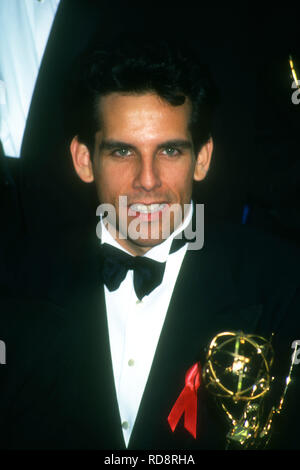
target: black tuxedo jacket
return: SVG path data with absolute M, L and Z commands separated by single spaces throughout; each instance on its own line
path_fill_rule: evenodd
M 252 230 L 227 228 L 210 231 L 206 230 L 204 248 L 199 251 L 187 251 L 178 277 L 129 444 L 129 449 L 167 450 L 224 449 L 229 426 L 201 382 L 198 395 L 197 438 L 193 438 L 186 430 L 181 419 L 173 433 L 166 419 L 184 386 L 185 373 L 196 362 L 205 363 L 206 347 L 217 333 L 230 330 L 261 334 L 266 338 L 275 332 L 273 343 L 276 353 L 274 372 L 281 392 L 289 368 L 292 341 L 300 338 L 299 317 L 299 281 L 298 252 Z M 24 331 L 25 338 L 18 334 L 17 346 L 12 327 L 8 328 L 6 318 L 2 315 L 2 331 L 7 332 L 7 342 L 15 353 L 5 366 L 0 366 L 0 372 L 5 374 L 0 386 L 1 446 L 5 448 L 34 449 L 125 449 L 124 445 L 113 377 L 107 326 L 103 285 L 99 282 L 96 252 L 92 249 L 89 257 L 82 243 L 75 248 L 70 234 L 68 244 L 62 244 L 63 264 L 58 242 L 53 240 L 59 260 L 54 262 L 54 255 L 47 261 L 44 254 L 42 267 L 38 268 L 37 260 L 30 255 L 31 266 L 36 267 L 35 278 L 29 281 L 29 273 L 22 275 L 23 288 L 27 284 L 27 297 L 45 297 L 60 308 L 40 308 L 40 314 L 28 315 L 28 307 L 23 309 L 21 328 L 26 317 L 29 323 Z M 295 374 L 287 399 L 287 409 L 275 427 L 273 445 L 278 448 L 299 448 L 296 432 L 298 407 L 296 402 L 298 366 L 294 366 Z M 72 254 L 68 266 L 68 248 Z M 42 257 L 35 246 L 37 259 Z

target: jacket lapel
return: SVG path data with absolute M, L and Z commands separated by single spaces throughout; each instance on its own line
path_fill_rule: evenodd
M 87 427 L 89 430 L 92 422 L 95 431 L 90 434 L 94 437 L 101 436 L 101 443 L 96 439 L 94 443 L 94 448 L 99 448 L 99 443 L 101 448 L 116 448 L 120 449 L 124 448 L 124 442 L 121 430 L 121 424 L 114 381 L 109 340 L 108 329 L 103 285 L 100 287 L 97 292 L 90 310 L 85 313 L 91 317 L 90 326 L 85 330 L 81 331 L 82 344 L 86 349 L 82 359 L 81 368 L 82 374 L 84 379 L 82 383 L 83 387 L 82 391 L 84 399 L 83 408 L 90 411 L 90 416 L 86 415 Z M 86 399 L 84 391 L 86 391 Z
M 99 449 L 124 448 L 124 444 L 113 374 L 106 311 L 104 289 L 103 284 L 99 282 L 98 266 L 96 252 L 94 251 L 79 280 L 80 287 L 77 291 L 73 289 L 66 302 L 67 310 L 70 314 L 70 329 L 73 333 L 69 343 L 74 348 L 69 351 L 70 362 L 66 372 L 70 374 L 68 382 L 76 385 L 68 398 L 68 406 L 73 422 L 70 432 L 72 436 L 72 444 L 76 448 Z

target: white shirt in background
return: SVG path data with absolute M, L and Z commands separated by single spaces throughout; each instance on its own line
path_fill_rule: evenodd
M 5 155 L 13 157 L 19 157 L 24 132 L 32 96 L 39 69 L 48 38 L 60 0 L 0 0 L 0 138 L 2 142 Z

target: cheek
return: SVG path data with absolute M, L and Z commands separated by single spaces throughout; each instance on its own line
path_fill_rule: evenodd
M 96 171 L 95 176 L 95 182 L 97 190 L 98 195 L 101 203 L 114 203 L 114 201 L 117 197 L 120 190 L 121 185 L 120 176 L 120 172 L 113 168 L 111 168 L 107 165 L 99 165 Z
M 95 183 L 99 200 L 100 203 L 111 203 L 111 185 L 109 184 L 109 180 L 106 176 L 103 171 L 98 171 L 95 175 Z
M 191 194 L 193 182 L 193 173 L 194 169 L 191 167 L 182 166 L 182 168 L 178 168 L 177 171 L 169 171 L 166 178 L 167 183 L 169 187 L 175 193 L 179 196 L 181 200 L 185 200 L 189 199 Z

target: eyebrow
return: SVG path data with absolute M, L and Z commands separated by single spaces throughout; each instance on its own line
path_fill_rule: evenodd
M 123 148 L 130 149 L 135 151 L 139 151 L 137 147 L 131 144 L 122 141 L 114 140 L 103 140 L 99 146 L 99 151 L 108 150 L 113 150 L 117 148 Z M 192 144 L 190 141 L 183 139 L 172 139 L 162 143 L 157 146 L 156 150 L 169 147 L 178 147 L 182 149 L 192 149 Z

